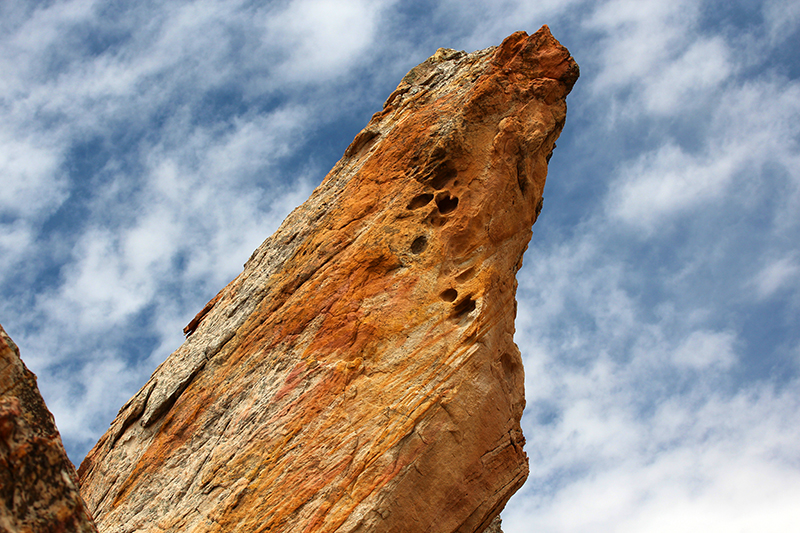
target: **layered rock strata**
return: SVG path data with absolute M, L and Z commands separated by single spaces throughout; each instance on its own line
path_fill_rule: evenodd
M 79 493 L 77 474 L 64 449 L 52 415 L 48 410 L 38 388 L 35 375 L 28 370 L 20 358 L 18 347 L 0 325 L 0 533 L 32 532 L 41 533 L 74 532 L 86 533 L 97 532 Z
M 79 468 L 83 494 L 102 532 L 474 532 L 486 529 L 527 476 L 528 467 L 519 422 L 524 405 L 522 361 L 514 340 L 516 274 L 541 207 L 548 161 L 566 118 L 565 98 L 578 77 L 578 66 L 545 26 L 533 35 L 514 33 L 499 46 L 468 54 L 444 48 L 409 72 L 319 186 L 252 255 L 241 274 L 208 303 L 186 329 L 188 337 L 126 405 Z

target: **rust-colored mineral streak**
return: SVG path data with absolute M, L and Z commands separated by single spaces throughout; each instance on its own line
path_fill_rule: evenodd
M 565 98 L 578 77 L 578 66 L 545 26 L 533 35 L 514 33 L 499 46 L 470 54 L 444 49 L 410 71 L 320 185 L 252 255 L 241 274 L 219 293 L 187 328 L 188 338 L 126 405 L 80 467 L 82 491 L 101 532 L 478 532 L 487 527 L 526 478 L 528 469 L 519 422 L 524 407 L 523 370 L 514 335 L 516 275 L 540 209 L 548 160 L 566 119 Z
M 28 370 L 20 358 L 17 346 L 0 325 L 0 533 L 56 533 L 65 532 L 86 533 L 97 532 L 79 493 L 77 476 L 74 467 L 67 457 L 53 418 L 40 394 L 34 374 Z

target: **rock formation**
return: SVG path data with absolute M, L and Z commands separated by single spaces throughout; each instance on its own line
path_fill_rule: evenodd
M 320 185 L 251 256 L 242 273 L 210 301 L 185 330 L 188 338 L 124 407 L 79 468 L 83 494 L 101 532 L 476 532 L 485 530 L 528 476 L 519 421 L 524 407 L 522 361 L 514 341 L 516 275 L 541 206 L 548 161 L 566 117 L 565 98 L 578 77 L 578 66 L 545 26 L 533 35 L 514 33 L 499 46 L 470 54 L 444 49 L 410 71 Z
M 0 325 L 0 532 L 33 532 L 40 533 L 73 532 L 87 533 L 96 531 L 79 493 L 77 475 L 65 452 L 52 415 L 47 409 L 38 389 L 35 375 L 27 369 L 20 358 L 17 346 Z

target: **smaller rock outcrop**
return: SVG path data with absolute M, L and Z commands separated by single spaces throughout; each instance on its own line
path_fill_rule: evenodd
M 64 449 L 52 415 L 48 410 L 37 386 L 36 377 L 21 361 L 17 347 L 0 325 L 0 532 L 25 532 L 46 533 L 67 532 L 97 532 L 79 492 L 77 474 Z

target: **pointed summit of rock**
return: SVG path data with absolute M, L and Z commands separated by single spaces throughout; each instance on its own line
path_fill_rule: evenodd
M 578 77 L 578 66 L 545 26 L 534 34 L 514 33 L 499 46 L 469 54 L 444 48 L 409 72 L 319 186 L 252 255 L 241 273 L 210 302 L 185 329 L 188 337 L 126 405 L 79 468 L 83 494 L 101 532 L 483 532 L 526 478 L 528 469 L 519 422 L 525 405 L 521 355 L 513 340 L 517 272 L 541 206 L 548 161 L 566 119 L 566 97 Z

